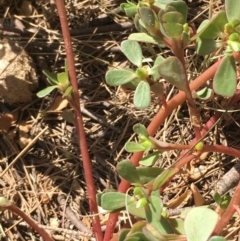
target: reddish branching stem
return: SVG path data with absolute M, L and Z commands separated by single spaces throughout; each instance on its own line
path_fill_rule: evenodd
M 184 92 L 180 92 L 170 100 L 165 108 L 161 108 L 157 114 L 153 119 L 147 129 L 150 136 L 153 136 L 161 125 L 162 125 L 165 119 L 172 113 L 175 108 L 180 105 L 186 100 L 186 96 Z M 191 91 L 199 89 L 199 88 L 211 78 L 213 77 L 220 64 L 222 60 L 219 60 L 209 68 L 193 81 L 191 82 L 190 87 Z M 118 213 L 112 213 L 109 218 L 107 225 L 106 231 L 105 232 L 104 241 L 109 241 L 111 238 L 114 231 L 115 227 L 118 217 Z M 133 154 L 130 160 L 136 167 L 142 157 L 143 153 L 139 152 Z M 122 180 L 119 186 L 118 190 L 121 192 L 126 192 L 130 185 L 126 180 Z M 240 53 L 236 53 L 234 56 L 236 59 L 240 57 Z M 191 159 L 187 158 L 185 159 L 189 160 Z
M 223 214 L 220 220 L 215 227 L 214 232 L 213 230 L 213 235 L 219 235 L 226 226 L 229 221 L 235 212 L 236 210 L 236 206 L 239 206 L 240 204 L 240 183 L 239 183 L 236 189 L 228 207 L 224 213 Z
M 74 114 L 75 122 L 76 127 L 78 136 L 80 150 L 82 155 L 83 164 L 85 177 L 88 193 L 89 199 L 89 205 L 91 214 L 98 214 L 98 208 L 96 200 L 96 191 L 93 178 L 92 171 L 91 162 L 89 156 L 85 133 L 84 129 L 82 116 L 80 108 L 79 95 L 76 74 L 74 59 L 72 48 L 70 33 L 68 25 L 67 17 L 65 7 L 64 0 L 55 0 L 55 4 L 56 4 L 59 15 L 65 47 L 68 65 L 69 67 L 69 75 L 71 83 L 73 87 L 73 98 L 69 100 L 74 110 Z M 93 216 L 93 230 L 97 241 L 102 241 L 102 234 L 99 216 Z
M 45 241 L 53 241 L 53 240 L 45 230 L 37 225 L 34 220 L 33 220 L 27 215 L 22 211 L 13 203 L 9 204 L 11 205 L 5 207 L 1 207 L 1 209 L 7 209 L 12 212 L 18 215 L 27 223 L 37 232 L 40 234 Z

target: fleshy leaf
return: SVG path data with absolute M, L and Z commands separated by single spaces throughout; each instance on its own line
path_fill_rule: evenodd
M 124 54 L 128 59 L 131 63 L 138 67 L 141 67 L 142 65 L 142 50 L 138 42 L 130 40 L 124 40 L 121 44 L 121 49 Z
M 207 87 L 204 88 L 196 92 L 197 98 L 201 99 L 202 100 L 210 100 L 213 96 L 213 90 Z
M 160 75 L 167 81 L 173 85 L 175 85 L 179 90 L 186 91 L 186 87 L 185 78 L 183 67 L 180 61 L 175 57 L 168 57 L 168 58 L 161 62 L 158 66 L 158 70 Z
M 195 240 L 202 241 L 207 241 L 215 227 L 216 223 L 217 223 L 219 218 L 217 213 L 214 211 L 206 207 L 195 207 L 188 212 L 185 219 L 184 225 L 186 236 L 188 241 L 197 241 Z
M 107 72 L 105 77 L 106 79 L 107 84 L 109 84 L 111 86 L 117 86 L 125 84 L 130 82 L 136 78 L 136 75 L 134 71 L 129 69 L 116 69 L 114 70 L 110 70 Z
M 236 90 L 237 84 L 237 79 L 236 66 L 235 61 L 232 55 L 230 56 L 226 55 L 228 56 L 225 56 L 220 64 L 219 68 L 217 70 L 213 80 L 213 88 L 216 94 L 226 97 L 230 97 L 233 96 Z
M 65 72 L 61 72 L 63 73 L 58 73 L 57 76 L 58 82 L 63 85 L 65 85 L 69 83 L 68 76 L 69 75 Z
M 137 108 L 142 109 L 147 108 L 150 104 L 151 100 L 151 96 L 150 87 L 148 83 L 144 81 L 141 81 L 138 85 L 135 91 L 134 96 L 134 104 Z
M 155 27 L 156 17 L 156 16 L 153 10 L 148 7 L 144 7 L 146 6 L 139 8 L 139 13 L 140 17 L 147 29 L 148 31 L 148 28 L 153 28 Z
M 101 207 L 106 210 L 117 210 L 125 207 L 125 204 L 130 201 L 131 197 L 128 195 L 123 193 L 117 192 L 105 192 L 101 197 Z
M 140 144 L 135 142 L 129 141 L 131 142 L 127 142 L 125 145 L 125 149 L 126 151 L 131 153 L 134 152 L 138 152 L 145 151 L 146 148 Z
M 173 23 L 183 23 L 183 20 L 184 18 L 182 14 L 176 11 L 171 11 L 173 12 L 168 12 L 163 14 L 161 18 L 162 21 L 168 23 L 166 22 Z
M 213 39 L 197 38 L 196 45 L 196 50 L 197 54 L 202 55 L 206 55 L 211 53 L 215 51 L 216 50 L 218 46 L 217 47 L 217 42 Z
M 137 170 L 138 174 L 140 177 L 141 184 L 146 184 L 148 183 L 159 175 L 163 172 L 163 169 L 162 168 L 152 167 L 137 167 Z
M 240 19 L 240 0 L 225 0 L 225 7 L 228 20 L 231 21 L 235 19 Z
M 37 96 L 40 98 L 44 97 L 49 94 L 55 89 L 59 87 L 56 85 L 52 85 L 54 86 L 49 86 L 42 90 L 37 93 Z
M 153 194 L 152 194 L 149 199 L 150 201 L 148 207 L 146 207 L 146 219 L 148 223 L 151 223 L 155 221 L 160 221 L 161 217 L 161 215 L 163 204 L 160 197 L 158 197 Z M 159 192 L 158 189 L 157 192 Z
M 147 137 L 149 136 L 147 130 L 145 126 L 141 124 L 135 124 L 133 127 L 133 131 L 137 134 L 139 135 L 140 134 Z
M 150 43 L 154 44 L 159 45 L 162 47 L 164 47 L 165 46 L 162 41 L 161 41 L 155 37 L 150 35 L 146 33 L 133 33 L 131 34 L 130 34 L 128 38 L 129 40 L 133 40 L 141 42 Z
M 150 166 L 154 165 L 157 160 L 159 159 L 160 154 L 159 150 L 158 152 L 150 153 L 152 154 L 145 156 L 147 157 L 142 158 L 139 163 L 142 165 L 146 166 Z
M 176 173 L 176 170 L 174 169 L 168 169 L 164 171 L 154 180 L 153 187 L 152 189 L 155 190 L 159 189 L 162 185 L 164 185 L 167 180 Z
M 185 235 L 184 224 L 184 220 L 180 218 L 168 218 L 167 220 L 171 226 L 172 227 L 173 227 L 176 233 L 183 235 Z
M 119 235 L 118 240 L 119 241 L 125 241 L 125 239 L 127 235 L 130 231 L 130 229 L 123 229 Z
M 182 22 L 183 24 L 187 22 L 188 9 L 187 4 L 183 1 L 171 1 L 171 3 L 169 5 L 173 6 L 175 9 L 183 15 L 183 20 Z
M 164 30 L 168 36 L 168 37 L 173 38 L 181 38 L 183 31 L 183 25 L 178 23 L 173 23 L 167 22 L 169 23 L 163 23 L 163 26 Z
M 131 183 L 140 183 L 140 178 L 137 171 L 136 167 L 129 161 L 127 160 L 125 160 L 118 163 L 116 168 L 119 175 L 124 179 L 130 182 Z
M 135 15 L 137 12 L 138 7 L 133 3 L 129 2 L 125 3 L 120 4 L 120 7 L 121 11 L 125 12 L 128 17 L 132 17 L 135 16 Z
M 56 73 L 52 73 L 47 70 L 43 70 L 43 74 L 46 75 L 48 80 L 51 85 L 55 85 L 58 84 L 57 75 Z
M 73 87 L 71 86 L 69 86 L 66 90 L 63 96 L 63 97 L 68 96 L 70 96 L 73 90 Z
M 227 240 L 223 237 L 219 236 L 213 236 L 207 241 L 225 241 Z
M 224 27 L 227 22 L 228 24 L 228 20 L 225 12 L 223 11 L 222 11 L 218 13 L 210 20 L 207 20 L 203 21 L 201 25 L 199 27 L 197 32 L 199 32 L 191 39 L 193 40 L 199 37 L 207 39 L 213 39 L 219 37 L 220 32 L 224 32 Z

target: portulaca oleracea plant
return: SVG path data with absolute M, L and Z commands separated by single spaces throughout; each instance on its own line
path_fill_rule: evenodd
M 119 211 L 126 210 L 131 221 L 130 215 L 135 218 L 130 227 L 119 232 L 118 241 L 133 241 L 184 240 L 193 241 L 197 240 L 204 241 L 210 240 L 221 241 L 226 239 L 219 236 L 240 203 L 240 190 L 238 186 L 232 199 L 214 192 L 213 198 L 221 213 L 208 206 L 193 207 L 176 218 L 168 216 L 168 207 L 163 204 L 161 196 L 168 184 L 184 165 L 205 152 L 218 152 L 240 157 L 240 151 L 218 145 L 205 145 L 204 139 L 207 132 L 205 127 L 207 123 L 202 123 L 201 116 L 196 105 L 196 97 L 200 101 L 209 101 L 220 96 L 231 102 L 237 93 L 237 72 L 240 47 L 240 0 L 225 0 L 225 10 L 219 12 L 210 19 L 205 19 L 195 31 L 188 23 L 188 7 L 184 1 L 158 0 L 145 0 L 137 2 L 128 1 L 120 6 L 122 11 L 133 20 L 138 33 L 133 33 L 121 43 L 121 50 L 133 67 L 121 69 L 115 68 L 109 70 L 106 74 L 106 83 L 111 86 L 123 86 L 134 91 L 133 103 L 137 109 L 145 109 L 151 105 L 151 97 L 156 95 L 162 105 L 158 113 L 147 129 L 141 124 L 136 124 L 133 129 L 138 137 L 138 142 L 130 141 L 125 144 L 125 150 L 133 154 L 130 160 L 124 160 L 117 164 L 118 175 L 123 179 L 118 191 L 107 191 L 97 195 L 98 204 L 104 209 L 113 212 L 110 216 L 105 236 L 106 240 L 111 237 L 115 221 Z M 186 101 L 192 126 L 196 138 L 188 145 L 182 145 L 162 142 L 153 137 L 158 128 L 173 110 Z M 195 80 L 189 79 L 188 64 L 185 59 L 185 50 L 190 46 L 195 46 L 195 53 L 203 56 L 207 55 L 215 59 L 209 66 L 208 70 L 203 73 L 199 73 L 199 77 Z M 174 165 L 167 169 L 159 168 L 154 165 L 161 156 L 162 151 L 178 150 L 182 151 Z M 161 51 L 152 57 L 151 61 L 146 62 L 143 56 L 141 44 L 145 44 L 150 50 L 153 46 L 157 46 L 159 50 L 167 48 L 171 50 L 169 56 L 163 55 Z M 178 94 L 168 101 L 165 98 L 163 82 L 167 82 L 180 90 Z M 208 127 L 208 131 L 216 124 L 217 120 Z M 212 82 L 207 85 L 203 85 L 208 81 Z

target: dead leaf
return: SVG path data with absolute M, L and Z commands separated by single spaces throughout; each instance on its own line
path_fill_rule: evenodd
M 192 191 L 193 195 L 194 201 L 195 206 L 200 206 L 204 205 L 205 201 L 204 197 L 201 195 L 197 187 L 192 183 L 190 187 Z
M 192 165 L 190 165 L 189 174 L 189 178 L 190 180 L 194 180 L 194 181 L 199 179 L 206 174 L 208 170 L 206 166 L 201 165 L 198 167 L 196 167 Z
M 32 124 L 31 123 L 27 123 L 27 121 L 21 121 L 19 124 L 18 128 L 19 130 L 19 136 L 18 143 L 22 149 L 23 148 L 25 147 L 33 140 L 29 137 L 31 136 L 28 134 L 32 127 Z
M 175 198 L 169 202 L 168 207 L 173 209 L 175 208 L 179 208 L 185 205 L 191 197 L 192 193 L 190 190 L 185 191 L 183 194 L 182 193 L 179 197 Z
M 16 123 L 18 116 L 18 112 L 13 112 L 15 113 L 7 113 L 1 116 L 0 119 L 0 130 L 1 130 L 6 133 L 7 131 L 8 133 L 8 131 L 12 125 Z
M 27 123 L 27 121 L 21 121 L 19 124 L 18 128 L 21 135 L 21 133 L 24 134 L 22 133 L 27 133 L 31 130 L 32 126 L 32 124 L 31 123 Z
M 68 101 L 65 99 L 61 97 L 63 96 L 58 95 L 55 99 L 52 105 L 47 111 L 48 112 L 58 112 L 66 108 L 68 104 Z

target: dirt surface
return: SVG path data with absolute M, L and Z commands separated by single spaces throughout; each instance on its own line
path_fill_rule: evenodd
M 71 121 L 68 104 L 55 92 L 41 100 L 35 96 L 35 90 L 32 101 L 14 105 L 5 101 L 0 104 L 1 117 L 0 122 L 0 195 L 6 197 L 17 204 L 22 210 L 45 228 L 52 236 L 56 240 L 90 240 L 91 219 L 88 215 L 88 196 L 84 179 L 82 163 L 79 159 L 79 151 L 75 128 Z M 131 22 L 119 10 L 119 4 L 125 1 L 111 1 L 107 0 L 93 1 L 82 1 L 66 0 L 66 7 L 73 43 L 84 121 L 85 128 L 97 191 L 102 191 L 106 188 L 117 188 L 120 180 L 116 172 L 115 167 L 118 162 L 130 156 L 124 149 L 124 145 L 127 140 L 134 138 L 132 128 L 134 124 L 141 123 L 147 126 L 152 118 L 158 112 L 159 102 L 155 98 L 151 107 L 144 111 L 136 110 L 132 104 L 133 96 L 131 92 L 127 92 L 120 88 L 111 88 L 105 84 L 104 77 L 107 70 L 112 67 L 125 67 L 129 64 L 121 52 L 119 46 L 122 40 L 126 39 L 129 34 L 135 30 Z M 47 82 L 41 70 L 46 69 L 56 72 L 62 71 L 64 67 L 65 54 L 60 25 L 54 1 L 48 0 L 16 1 L 0 1 L 2 37 L 17 42 L 31 57 L 36 69 L 40 90 L 46 86 Z M 170 203 L 182 194 L 188 192 L 191 182 L 195 184 L 203 195 L 207 204 L 212 202 L 211 190 L 215 188 L 216 181 L 235 164 L 238 160 L 215 154 L 203 157 L 205 161 L 186 168 L 181 174 L 176 176 L 165 192 L 163 199 L 166 203 Z M 159 130 L 156 136 L 160 139 L 170 142 L 185 144 L 192 139 L 193 135 L 190 125 L 186 106 L 182 106 L 172 113 Z M 239 147 L 239 127 L 240 117 L 236 112 L 222 120 L 216 128 L 209 133 L 207 143 L 223 143 L 228 146 Z M 0 236 L 5 240 L 41 240 L 21 219 L 7 212 L 0 216 Z M 189 18 L 195 27 L 204 19 L 218 11 L 222 8 L 222 1 L 188 1 L 189 11 Z M 202 64 L 203 58 L 197 57 L 191 49 L 186 51 L 186 57 L 189 61 L 189 70 L 194 78 L 208 66 Z M 174 163 L 178 152 L 167 152 L 157 164 L 163 167 L 168 167 Z M 239 220 L 233 220 L 226 232 L 227 240 L 235 240 L 238 232 Z M 216 102 L 210 105 L 200 106 L 205 122 L 214 112 L 210 108 L 220 108 Z M 166 95 L 169 100 L 176 92 L 173 88 L 166 87 Z M 193 199 L 190 195 L 179 207 L 193 205 Z M 107 215 L 100 215 L 102 221 L 103 229 L 107 219 Z M 144 55 L 147 57 L 150 53 L 143 44 Z M 67 216 L 63 212 L 67 208 L 69 212 Z M 83 223 L 86 229 L 81 228 Z M 166 55 L 167 50 L 163 50 Z M 72 220 L 73 215 L 76 219 Z

